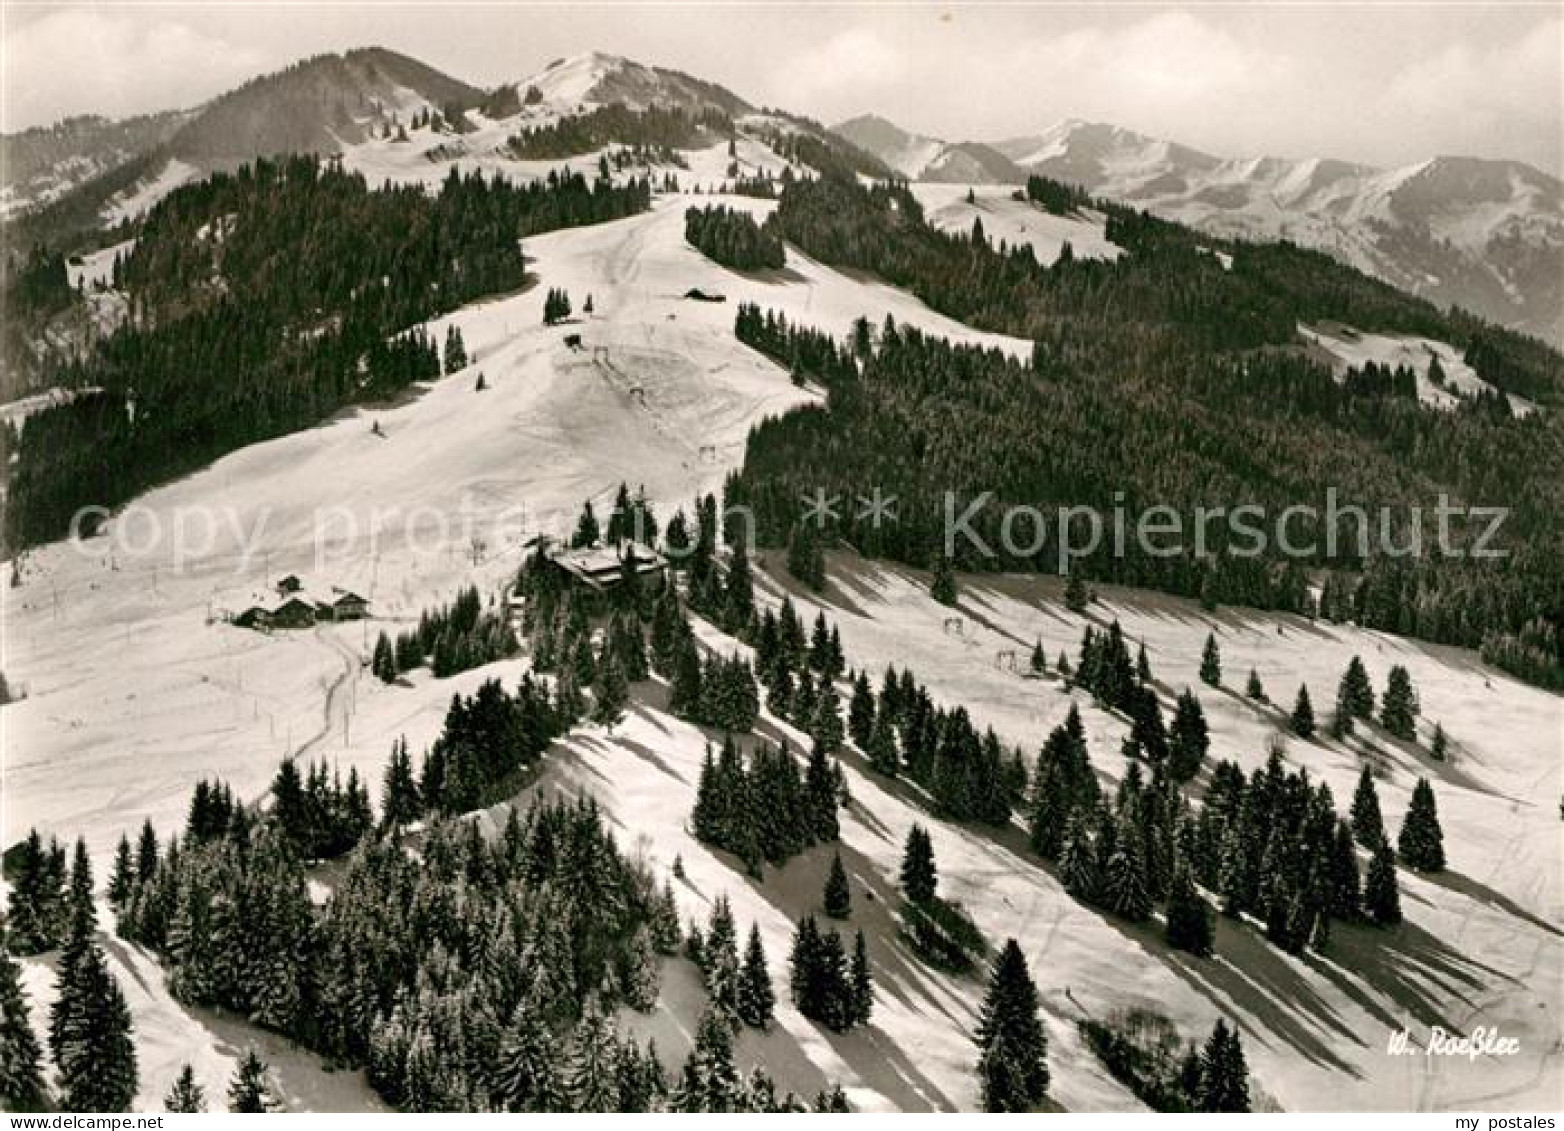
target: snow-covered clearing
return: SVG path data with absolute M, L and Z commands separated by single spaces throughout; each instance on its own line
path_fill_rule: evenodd
M 137 242 L 132 238 L 105 247 L 78 257 L 73 256 L 67 263 L 67 278 L 70 286 L 79 289 L 101 286 L 106 287 L 112 280 L 115 258 L 121 255 L 128 257 Z
M 180 186 L 197 179 L 204 174 L 197 167 L 178 159 L 169 159 L 155 175 L 138 182 L 135 186 L 112 197 L 104 207 L 102 217 L 105 227 L 112 227 L 128 220 L 135 220 Z
M 1123 250 L 1106 238 L 1104 217 L 1093 209 L 1069 216 L 1057 216 L 1028 201 L 1012 199 L 1017 188 L 1010 185 L 973 186 L 974 202 L 967 202 L 968 186 L 942 183 L 914 183 L 910 189 L 923 206 L 929 223 L 944 231 L 970 234 L 975 218 L 982 221 L 987 238 L 996 245 L 1001 241 L 1011 246 L 1029 244 L 1040 262 L 1052 265 L 1067 242 L 1076 258 L 1115 260 Z
M 343 149 L 343 167 L 362 174 L 369 184 L 418 184 L 435 190 L 455 167 L 463 176 L 477 172 L 521 183 L 542 180 L 552 173 L 569 171 L 595 180 L 601 160 L 625 148 L 616 144 L 565 158 L 524 160 L 510 155 L 506 144 L 521 128 L 554 120 L 554 116 L 536 120 L 530 111 L 514 118 L 491 120 L 472 113 L 473 131 L 456 136 L 425 128 L 409 131 L 407 141 L 374 137 Z M 657 183 L 668 173 L 675 177 L 682 188 L 712 189 L 730 179 L 729 166 L 735 162 L 745 177 L 767 173 L 778 177 L 789 164 L 761 141 L 747 135 L 736 137 L 732 155 L 725 140 L 700 148 L 678 150 L 682 164 L 658 163 L 610 170 L 616 182 L 650 174 Z
M 1369 363 L 1394 368 L 1404 366 L 1414 371 L 1417 377 L 1417 394 L 1421 402 L 1441 409 L 1452 409 L 1465 399 L 1492 389 L 1469 365 L 1460 351 L 1445 342 L 1416 336 L 1367 333 L 1337 325 L 1314 327 L 1299 325 L 1299 336 L 1324 353 L 1338 374 L 1350 367 L 1360 368 Z M 1537 407 L 1524 397 L 1510 395 L 1508 399 L 1515 414 L 1523 417 Z M 1436 357 L 1445 376 L 1442 387 L 1429 379 L 1429 370 Z

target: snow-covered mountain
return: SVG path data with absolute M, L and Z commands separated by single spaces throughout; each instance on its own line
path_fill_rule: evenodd
M 477 105 L 484 92 L 405 55 L 374 47 L 317 56 L 255 79 L 194 109 L 117 122 L 96 118 L 77 119 L 49 128 L 0 137 L 0 154 L 5 172 L 0 188 L 0 216 L 15 216 L 55 201 L 80 188 L 111 221 L 129 212 L 124 202 L 150 203 L 172 187 L 214 169 L 280 153 L 335 153 L 426 108 L 440 110 Z
M 0 137 L 0 169 L 5 172 L 0 187 L 0 218 L 53 201 L 89 180 L 122 167 L 169 140 L 189 120 L 190 114 L 173 111 L 116 121 L 95 115 L 72 117 L 47 127 L 32 128 Z
M 525 178 L 547 172 L 515 161 L 507 145 L 514 134 L 604 106 L 677 109 L 697 118 L 712 114 L 731 119 L 751 137 L 807 134 L 863 171 L 889 175 L 877 159 L 819 124 L 782 110 L 761 110 L 728 89 L 681 72 L 595 51 L 556 60 L 535 73 L 485 92 L 400 53 L 374 47 L 315 57 L 256 79 L 193 110 L 118 123 L 95 118 L 0 138 L 0 157 L 9 158 L 0 177 L 0 218 L 23 216 L 57 202 L 61 205 L 39 221 L 45 243 L 136 216 L 178 186 L 221 168 L 280 153 L 336 154 L 375 180 L 436 182 L 454 165 Z M 711 172 L 720 177 L 727 162 Z
M 712 110 L 735 117 L 754 112 L 754 107 L 729 90 L 678 71 L 641 63 L 618 56 L 595 51 L 553 61 L 539 73 L 514 84 L 524 103 L 532 90 L 546 103 L 572 108 L 621 104 L 641 111 L 653 106 L 678 108 L 694 113 Z
M 1224 236 L 1258 239 L 1284 238 L 1320 250 L 1406 290 L 1557 341 L 1564 337 L 1564 187 L 1558 179 L 1520 162 L 1443 156 L 1402 168 L 1384 169 L 1325 158 L 1223 158 L 1111 125 L 1067 119 L 1038 134 L 1002 140 L 985 149 L 1003 160 L 981 166 L 988 180 L 1006 183 L 1035 172 Z M 953 157 L 973 148 L 911 134 L 881 119 L 859 118 L 835 128 L 915 181 L 983 180 L 977 168 L 963 168 Z
M 900 174 L 917 181 L 949 183 L 1010 183 L 1024 180 L 1027 172 L 993 147 L 977 142 L 949 143 L 936 138 L 907 132 L 884 118 L 869 113 L 831 127 L 836 133 L 876 156 Z

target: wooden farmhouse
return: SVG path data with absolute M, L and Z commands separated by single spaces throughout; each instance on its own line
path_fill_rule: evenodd
M 263 630 L 307 628 L 319 622 L 359 620 L 369 615 L 368 599 L 349 590 L 333 587 L 326 593 L 313 593 L 293 574 L 278 582 L 273 593 L 256 596 L 231 618 L 236 626 Z

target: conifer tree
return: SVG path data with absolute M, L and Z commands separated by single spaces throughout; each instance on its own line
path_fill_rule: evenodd
M 864 1025 L 871 1019 L 873 1007 L 873 985 L 864 932 L 860 929 L 855 934 L 854 948 L 849 974 L 852 1018 L 851 1025 Z
M 915 823 L 906 840 L 900 872 L 901 886 L 904 894 L 913 904 L 927 904 L 935 898 L 937 887 L 937 871 L 930 834 L 922 826 Z
M 1214 928 L 1209 908 L 1199 894 L 1187 867 L 1181 866 L 1175 869 L 1166 909 L 1166 939 L 1171 946 L 1202 957 L 1210 956 L 1212 949 Z
M 1195 777 L 1209 749 L 1209 728 L 1199 701 L 1187 687 L 1178 698 L 1171 729 L 1168 772 L 1175 782 L 1187 782 Z
M 165 1110 L 171 1113 L 191 1114 L 206 1112 L 206 1100 L 204 1090 L 195 1080 L 192 1066 L 186 1062 L 182 1067 L 178 1076 L 164 1100 Z
M 1039 1014 L 1038 994 L 1017 941 L 1008 939 L 994 962 L 976 1036 L 980 1054 L 978 1069 L 983 1107 L 987 1112 L 1023 1112 L 1033 1110 L 1047 1094 L 1049 1076 L 1046 1064 L 1047 1039 Z
M 571 1036 L 562 1077 L 565 1093 L 572 1111 L 580 1113 L 611 1112 L 617 1108 L 619 1095 L 618 1074 L 620 1044 L 615 1027 L 593 1003 L 587 1007 Z
M 739 954 L 736 925 L 727 896 L 723 893 L 714 901 L 707 931 L 702 942 L 703 970 L 713 1006 L 731 1018 L 737 1015 L 741 963 Z
M 794 527 L 788 542 L 786 564 L 789 573 L 812 589 L 818 591 L 824 588 L 825 579 L 823 550 L 816 532 L 806 523 L 801 523 Z
M 1106 862 L 1102 900 L 1109 909 L 1132 922 L 1137 922 L 1149 917 L 1152 906 L 1140 829 L 1122 818 L 1115 845 Z
M 1067 576 L 1065 590 L 1065 605 L 1072 612 L 1079 614 L 1086 612 L 1090 597 L 1084 575 L 1079 569 L 1071 569 Z
M 841 718 L 840 699 L 829 680 L 823 680 L 814 707 L 812 724 L 808 728 L 815 745 L 827 753 L 834 753 L 840 748 L 844 733 Z
M 1212 686 L 1219 686 L 1221 682 L 1221 667 L 1220 652 L 1213 633 L 1208 633 L 1203 649 L 1199 672 L 1200 680 Z
M 1351 826 L 1347 821 L 1338 819 L 1330 851 L 1329 874 L 1330 890 L 1326 908 L 1329 916 L 1346 921 L 1355 920 L 1361 914 L 1361 880 L 1357 863 L 1355 846 Z
M 1354 655 L 1343 675 L 1338 687 L 1332 733 L 1337 739 L 1352 734 L 1355 722 L 1359 720 L 1368 721 L 1373 718 L 1375 698 L 1371 683 L 1360 657 Z
M 940 604 L 953 607 L 957 604 L 957 587 L 953 569 L 949 558 L 943 554 L 935 556 L 930 591 L 931 597 Z
M 448 375 L 466 367 L 468 360 L 463 337 L 459 328 L 455 324 L 448 327 L 444 348 L 444 372 Z
M 847 876 L 839 852 L 833 854 L 832 860 L 824 889 L 823 902 L 825 913 L 830 917 L 836 919 L 846 919 L 851 913 L 851 894 Z
M 1136 679 L 1143 684 L 1150 683 L 1153 678 L 1149 662 L 1149 658 L 1143 641 L 1138 644 L 1136 664 Z
M 385 774 L 382 799 L 383 824 L 387 829 L 398 830 L 418 819 L 422 811 L 418 788 L 413 772 L 411 758 L 404 735 L 395 740 Z
M 1437 872 L 1443 870 L 1446 864 L 1442 838 L 1442 830 L 1438 819 L 1434 794 L 1427 779 L 1419 778 L 1413 790 L 1409 807 L 1398 838 L 1397 847 L 1399 858 L 1409 867 L 1421 872 Z
M 394 651 L 388 635 L 382 631 L 378 636 L 375 644 L 371 666 L 372 673 L 384 683 L 394 683 L 398 676 Z
M 102 950 L 88 937 L 68 971 L 62 968 L 55 1013 L 55 1059 L 59 1071 L 60 1107 L 70 1112 L 122 1112 L 128 1110 L 138 1088 L 137 1059 L 128 1004 L 108 968 Z
M 1384 827 L 1376 788 L 1370 768 L 1365 765 L 1361 772 L 1350 810 L 1353 834 L 1359 844 L 1372 851 L 1385 842 Z
M 632 936 L 625 958 L 625 968 L 621 979 L 626 1003 L 640 1012 L 649 1012 L 656 1006 L 661 980 L 661 963 L 651 928 L 643 923 Z
M 111 906 L 117 910 L 122 910 L 131 893 L 136 878 L 134 861 L 128 837 L 122 833 L 116 849 L 115 858 L 107 893 Z
M 727 1112 L 735 1110 L 740 1100 L 742 1085 L 733 1057 L 733 1032 L 726 1019 L 716 1010 L 707 1010 L 698 1025 L 694 1045 L 684 1067 L 673 1097 L 673 1109 L 682 1112 Z
M 0 915 L 0 1111 L 25 1112 L 39 1110 L 48 1099 L 43 1073 L 41 1050 L 29 1019 L 28 1002 L 21 982 L 19 966 L 11 956 L 4 917 Z
M 622 720 L 628 699 L 628 687 L 623 669 L 616 657 L 608 653 L 598 664 L 597 678 L 593 686 L 593 720 L 602 725 L 611 733 L 614 727 Z
M 1441 724 L 1436 722 L 1430 746 L 1430 756 L 1437 761 L 1445 761 L 1448 757 L 1448 737 Z
M 817 742 L 812 748 L 806 769 L 804 782 L 807 808 L 815 840 L 819 842 L 833 842 L 839 838 L 839 824 L 837 811 L 839 792 L 837 772 L 833 768 L 824 749 Z
M 1391 668 L 1387 678 L 1387 686 L 1381 701 L 1380 721 L 1387 732 L 1396 737 L 1408 741 L 1415 740 L 1415 720 L 1418 713 L 1417 698 L 1407 669 L 1401 665 L 1396 665 Z
M 1250 1110 L 1246 1062 L 1238 1033 L 1219 1018 L 1200 1055 L 1198 1088 L 1194 1097 L 1196 1110 L 1217 1113 L 1244 1113 Z
M 20 955 L 35 954 L 58 946 L 65 926 L 63 882 L 64 878 L 63 851 L 54 839 L 46 848 L 35 827 L 23 841 L 8 853 L 6 863 L 10 888 L 8 899 L 8 938 L 11 951 Z
M 870 738 L 868 753 L 871 767 L 877 772 L 892 778 L 898 776 L 902 768 L 895 727 L 888 713 L 882 709 L 876 716 Z
M 1071 812 L 1065 824 L 1059 856 L 1060 877 L 1070 894 L 1084 902 L 1093 903 L 1099 898 L 1101 882 L 1095 849 L 1085 820 L 1080 812 Z
M 136 864 L 137 878 L 144 882 L 151 879 L 157 867 L 159 859 L 159 844 L 150 819 L 145 819 L 139 835 L 136 856 Z
M 867 676 L 860 671 L 853 680 L 848 712 L 848 733 L 852 741 L 864 752 L 869 753 L 876 719 L 874 694 Z
M 752 924 L 739 977 L 738 1014 L 745 1024 L 758 1029 L 766 1030 L 774 1015 L 775 1000 L 770 978 L 767 961 L 758 925 Z
M 1301 738 L 1308 739 L 1312 738 L 1316 731 L 1316 723 L 1312 704 L 1306 684 L 1300 684 L 1289 722 L 1291 732 Z
M 97 926 L 97 915 L 93 891 L 94 885 L 89 855 L 83 838 L 79 837 L 75 845 L 70 879 L 69 912 L 72 930 L 82 929 L 79 925 L 84 923 L 89 931 Z
M 1364 886 L 1363 899 L 1364 911 L 1370 922 L 1380 926 L 1392 926 L 1399 923 L 1402 917 L 1399 901 L 1399 892 L 1395 861 L 1395 851 L 1387 843 L 1381 842 L 1373 851 Z
M 1256 669 L 1251 668 L 1247 680 L 1245 693 L 1247 698 L 1262 703 L 1267 702 L 1267 697 Z
M 229 1111 L 236 1113 L 257 1114 L 269 1111 L 273 1105 L 268 1092 L 266 1078 L 268 1067 L 252 1047 L 240 1061 L 228 1091 Z
M 524 1000 L 516 1006 L 502 1039 L 491 1083 L 491 1093 L 500 1109 L 511 1112 L 545 1112 L 561 1110 L 563 1103 L 563 1088 L 559 1078 L 557 1045 L 554 1038 L 535 1007 Z
M 594 545 L 601 539 L 601 529 L 591 501 L 587 499 L 584 503 L 571 539 L 572 548 L 586 548 Z
M 1030 656 L 1029 666 L 1032 673 L 1038 675 L 1046 674 L 1048 667 L 1048 661 L 1040 636 L 1036 641 Z

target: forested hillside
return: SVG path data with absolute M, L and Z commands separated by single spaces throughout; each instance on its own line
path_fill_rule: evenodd
M 1300 322 L 1338 318 L 1355 326 L 1436 336 L 1461 347 L 1491 386 L 1559 404 L 1561 360 L 1540 344 L 1414 300 L 1324 258 L 1286 245 L 1226 245 L 1230 268 L 1181 227 L 1116 208 L 1109 211 L 1109 236 L 1133 253 L 1114 262 L 1063 259 L 1052 268 L 1038 267 L 1029 248 L 995 249 L 980 229 L 965 238 L 925 226 L 915 199 L 895 186 L 869 188 L 829 178 L 789 185 L 767 229 L 824 262 L 872 270 L 956 318 L 1037 341 L 1031 364 L 894 327 L 861 327 L 856 342 L 835 347 L 752 307 L 738 312 L 738 337 L 830 390 L 829 407 L 799 409 L 753 433 L 744 471 L 730 484 L 730 501 L 754 505 L 763 541 L 783 545 L 815 488 L 849 499 L 877 487 L 900 498 L 899 522 L 876 527 L 847 508 L 831 532 L 866 552 L 922 566 L 940 554 L 945 490 L 965 501 L 993 490 L 997 501 L 970 525 L 998 549 L 1003 505 L 1124 507 L 1131 528 L 1146 507 L 1169 504 L 1190 520 L 1195 507 L 1259 504 L 1271 518 L 1295 502 L 1320 508 L 1290 525 L 1293 543 L 1318 546 L 1302 557 L 1247 553 L 1222 521 L 1211 525 L 1208 558 L 1149 555 L 1131 539 L 1122 556 L 1109 543 L 1081 565 L 1089 576 L 1245 605 L 1300 609 L 1311 603 L 1303 567 L 1326 566 L 1346 574 L 1327 594 L 1328 613 L 1415 636 L 1488 648 L 1492 657 L 1535 680 L 1559 680 L 1559 489 L 1553 474 L 1564 448 L 1555 410 L 1515 419 L 1501 394 L 1471 399 L 1452 412 L 1431 410 L 1372 375 L 1343 382 L 1290 347 Z M 1497 540 L 1512 556 L 1501 562 L 1381 553 L 1379 506 L 1392 506 L 1392 546 L 1406 546 L 1415 533 L 1409 508 L 1421 507 L 1426 551 L 1436 535 L 1432 513 L 1442 492 L 1455 504 L 1512 508 Z M 1369 508 L 1369 553 L 1361 553 L 1350 521 L 1334 556 L 1325 554 L 1323 519 L 1330 487 L 1339 504 Z M 986 556 L 958 544 L 958 567 L 974 570 L 1057 568 L 1058 545 L 1052 540 L 1037 554 Z M 1455 544 L 1469 547 L 1487 523 L 1455 520 Z
M 55 384 L 98 391 L 31 417 L 19 437 L 8 428 L 5 448 L 16 453 L 5 519 L 6 542 L 15 548 L 61 536 L 78 507 L 111 506 L 240 446 L 316 423 L 345 404 L 381 397 L 441 371 L 434 344 L 407 329 L 482 295 L 519 287 L 526 273 L 518 239 L 535 233 L 626 216 L 650 205 L 650 186 L 639 179 L 618 186 L 569 175 L 523 186 L 452 173 L 436 195 L 414 188 L 371 189 L 362 178 L 310 157 L 263 163 L 181 189 L 155 208 L 117 274 L 131 301 L 132 319 L 82 360 L 62 369 Z

